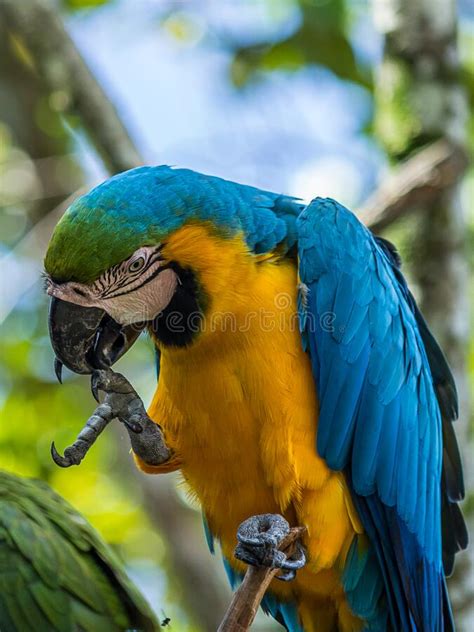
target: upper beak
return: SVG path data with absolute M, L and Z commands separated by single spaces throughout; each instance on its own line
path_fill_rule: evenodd
M 52 297 L 49 312 L 49 333 L 53 349 L 59 362 L 65 365 L 75 373 L 88 374 L 97 369 L 106 369 L 113 365 L 133 344 L 140 334 L 146 323 L 121 326 L 103 310 L 95 307 L 84 307 Z M 59 379 L 61 366 L 57 364 L 57 373 Z

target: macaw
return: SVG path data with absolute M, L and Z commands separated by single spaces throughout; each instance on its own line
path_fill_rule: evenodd
M 160 627 L 149 606 L 127 576 L 118 558 L 80 514 L 43 481 L 24 478 L 2 471 L 0 475 L 0 629 L 4 632 L 121 632 L 132 629 L 148 632 L 158 631 Z
M 209 545 L 219 542 L 231 584 L 239 583 L 248 563 L 281 567 L 283 581 L 273 580 L 262 607 L 290 632 L 431 631 L 454 629 L 445 578 L 453 569 L 454 554 L 467 545 L 466 530 L 458 504 L 464 494 L 461 464 L 452 424 L 458 413 L 455 384 L 443 354 L 429 331 L 402 274 L 396 249 L 388 242 L 371 234 L 351 212 L 332 199 L 317 198 L 306 206 L 300 200 L 183 169 L 145 166 L 114 176 L 74 202 L 57 225 L 45 257 L 47 289 L 52 298 L 50 332 L 59 364 L 83 374 L 115 364 L 146 327 L 156 348 L 159 377 L 149 414 L 162 428 L 173 456 L 164 465 L 154 466 L 135 458 L 146 473 L 180 470 L 191 495 L 200 501 Z M 304 526 L 303 548 L 287 559 L 278 549 L 281 515 L 293 526 Z

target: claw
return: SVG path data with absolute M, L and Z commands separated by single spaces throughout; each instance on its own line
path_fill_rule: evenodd
M 91 392 L 95 400 L 99 403 L 100 403 L 99 394 L 99 377 L 96 371 L 92 373 L 90 385 L 91 391 Z
M 54 441 L 51 443 L 51 447 L 50 449 L 52 458 L 55 463 L 59 466 L 63 468 L 66 468 L 70 467 L 73 463 L 68 459 L 63 456 L 60 455 L 56 449 Z
M 55 374 L 60 384 L 62 384 L 62 369 L 63 365 L 61 361 L 57 358 L 55 358 L 54 362 L 54 366 Z
M 291 571 L 286 571 L 286 572 L 279 575 L 277 575 L 274 577 L 280 581 L 287 582 L 294 580 L 296 576 L 296 571 L 294 570 L 289 570 Z
M 136 434 L 142 433 L 143 429 L 143 428 L 139 423 L 134 421 L 130 419 L 121 419 L 121 420 L 128 429 L 132 432 Z
M 293 554 L 290 558 L 286 558 L 285 562 L 281 566 L 282 569 L 286 571 L 286 572 L 276 576 L 277 579 L 285 582 L 290 581 L 295 578 L 297 570 L 303 567 L 306 563 L 306 556 L 304 548 L 298 540 L 294 545 L 295 549 Z

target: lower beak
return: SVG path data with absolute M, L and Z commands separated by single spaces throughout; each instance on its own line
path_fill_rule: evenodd
M 88 374 L 97 369 L 106 369 L 113 365 L 134 344 L 144 327 L 146 323 L 121 326 L 103 310 L 93 307 L 84 307 L 52 297 L 49 312 L 49 333 L 53 349 L 60 364 L 56 366 L 59 379 L 62 363 L 75 373 Z

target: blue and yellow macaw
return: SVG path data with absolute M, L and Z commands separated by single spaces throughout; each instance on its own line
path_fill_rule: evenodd
M 168 463 L 155 467 L 137 459 L 143 471 L 155 473 L 180 469 L 191 493 L 201 504 L 210 545 L 219 541 L 231 582 L 238 582 L 248 562 L 280 565 L 291 578 L 300 560 L 282 560 L 272 531 L 281 513 L 291 526 L 303 525 L 307 563 L 290 582 L 273 581 L 264 599 L 264 608 L 290 632 L 415 631 L 431 632 L 454 629 L 445 578 L 452 570 L 455 553 L 466 546 L 466 530 L 458 505 L 464 493 L 460 459 L 452 424 L 457 415 L 456 389 L 446 360 L 428 329 L 400 271 L 398 256 L 391 243 L 373 236 L 352 213 L 333 200 L 317 198 L 307 206 L 296 199 L 185 170 L 162 167 L 141 167 L 113 177 L 73 203 L 57 226 L 44 259 L 49 291 L 53 298 L 51 333 L 58 360 L 80 374 L 113 364 L 131 345 L 141 329 L 148 328 L 157 351 L 160 379 L 148 413 L 162 428 L 173 455 Z M 248 538 L 240 532 L 239 559 L 233 557 L 239 525 L 251 516 L 269 532 L 254 530 Z

